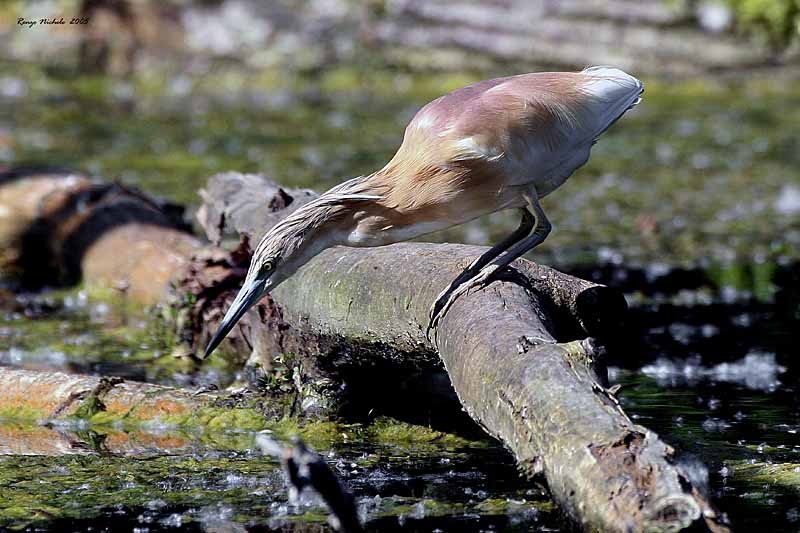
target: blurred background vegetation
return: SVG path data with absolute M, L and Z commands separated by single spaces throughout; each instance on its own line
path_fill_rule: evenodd
M 622 288 L 632 301 L 647 302 L 654 292 L 679 293 L 683 284 L 725 301 L 733 294 L 771 304 L 796 274 L 800 249 L 800 84 L 800 41 L 797 30 L 798 0 L 366 0 L 165 0 L 31 0 L 0 3 L 0 165 L 50 165 L 70 167 L 107 180 L 116 180 L 193 207 L 198 204 L 197 192 L 211 174 L 231 170 L 263 173 L 288 186 L 324 190 L 343 180 L 381 168 L 399 146 L 405 125 L 422 105 L 446 92 L 481 79 L 529 71 L 579 69 L 592 64 L 613 64 L 645 79 L 644 101 L 601 138 L 589 163 L 543 203 L 556 229 L 530 258 Z M 505 236 L 516 224 L 515 213 L 500 213 L 424 239 L 490 244 Z M 681 280 L 664 290 L 657 281 L 683 268 L 701 271 L 703 282 Z M 800 319 L 796 294 L 782 297 L 782 312 L 788 321 Z M 98 352 L 113 358 L 120 348 L 98 333 Z M 20 330 L 17 342 L 37 343 L 43 336 Z M 63 17 L 65 24 L 41 24 L 41 19 Z M 86 323 L 75 319 L 69 327 L 82 332 Z M 144 358 L 152 357 L 149 349 L 138 347 Z M 85 17 L 87 24 L 70 24 Z
M 800 157 L 796 127 L 799 121 L 797 0 L 643 1 L 621 0 L 505 0 L 489 3 L 476 0 L 323 0 L 258 2 L 250 0 L 32 0 L 5 2 L 0 11 L 0 133 L 0 164 L 44 163 L 70 166 L 189 204 L 197 203 L 196 191 L 210 174 L 224 170 L 265 173 L 282 183 L 324 189 L 344 179 L 380 168 L 399 144 L 405 124 L 424 103 L 452 89 L 483 78 L 541 69 L 577 69 L 593 64 L 614 64 L 646 79 L 645 102 L 610 131 L 596 147 L 591 162 L 545 204 L 557 229 L 536 256 L 559 264 L 630 261 L 679 263 L 787 260 L 800 249 L 800 191 L 796 170 Z M 498 239 L 514 222 L 501 214 L 433 238 L 483 243 Z M 64 16 L 65 25 L 20 26 L 17 21 Z M 81 15 L 91 20 L 87 25 L 68 23 Z
M 728 5 L 732 9 L 740 31 L 753 34 L 767 42 L 777 50 L 796 43 L 797 36 L 800 31 L 800 3 L 796 0 L 728 0 Z

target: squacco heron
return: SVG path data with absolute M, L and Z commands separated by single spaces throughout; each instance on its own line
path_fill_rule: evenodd
M 436 324 L 456 299 L 465 292 L 485 286 L 495 273 L 544 241 L 552 229 L 539 201 L 564 183 L 569 176 L 587 161 L 597 137 L 639 101 L 644 87 L 639 80 L 616 68 L 592 67 L 576 73 L 533 73 L 484 81 L 455 90 L 425 105 L 407 125 L 401 147 L 385 167 L 369 175 L 356 177 L 338 185 L 302 207 L 269 230 L 256 247 L 246 278 L 205 352 L 207 358 L 249 308 L 321 251 L 333 246 L 372 247 L 404 241 L 502 210 L 519 209 L 522 223 L 512 234 L 474 260 L 438 297 L 431 307 L 429 328 Z

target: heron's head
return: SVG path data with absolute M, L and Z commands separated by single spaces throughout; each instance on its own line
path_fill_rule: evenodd
M 327 213 L 309 206 L 307 210 L 305 206 L 274 227 L 262 238 L 254 252 L 249 269 L 242 286 L 223 318 L 215 334 L 205 350 L 204 358 L 209 356 L 246 312 L 260 301 L 262 297 L 294 274 L 297 269 L 306 263 L 321 251 L 340 242 L 340 232 L 335 220 Z

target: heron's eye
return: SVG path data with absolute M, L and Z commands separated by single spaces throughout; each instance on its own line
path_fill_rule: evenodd
M 263 270 L 266 271 L 271 271 L 274 267 L 274 260 L 270 259 L 270 260 L 265 261 L 263 265 Z

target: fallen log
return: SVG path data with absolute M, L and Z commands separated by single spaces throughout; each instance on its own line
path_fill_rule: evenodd
M 295 359 L 289 375 L 295 396 L 290 413 L 327 414 L 340 411 L 350 383 L 370 384 L 374 398 L 386 395 L 395 381 L 428 374 L 443 365 L 461 404 L 473 420 L 511 449 L 525 474 L 544 474 L 555 500 L 585 529 L 608 531 L 673 531 L 692 526 L 715 531 L 725 531 L 724 521 L 671 459 L 673 450 L 647 429 L 630 421 L 605 385 L 599 353 L 592 342 L 574 340 L 590 335 L 601 337 L 615 333 L 626 304 L 620 295 L 604 287 L 522 260 L 489 288 L 460 298 L 428 339 L 425 334 L 429 306 L 439 292 L 484 248 L 467 246 L 410 243 L 370 249 L 336 248 L 323 252 L 244 317 L 233 333 L 227 352 L 246 352 L 268 370 L 276 366 L 276 354 Z M 170 275 L 134 276 L 136 272 L 164 259 L 152 254 L 140 262 L 137 241 L 141 220 L 125 221 L 97 234 L 83 249 L 80 264 L 85 281 L 110 284 L 125 274 L 151 290 L 138 291 L 140 301 L 150 301 L 167 286 L 175 287 L 170 305 L 184 305 L 187 340 L 197 349 L 205 343 L 242 280 L 247 261 L 247 246 L 276 220 L 265 220 L 264 205 L 274 212 L 313 196 L 306 191 L 296 197 L 258 178 L 229 174 L 210 179 L 201 218 L 211 237 L 218 242 L 227 230 L 243 237 L 243 246 L 229 258 L 212 249 L 201 249 L 195 239 L 184 232 L 170 250 L 181 260 L 169 263 Z M 180 230 L 173 224 L 152 224 L 145 243 L 169 242 Z M 125 228 L 132 232 L 102 254 L 92 255 L 105 237 Z M 59 218 L 49 217 L 49 231 L 39 235 L 40 245 L 61 234 Z M 80 237 L 84 225 L 68 226 L 72 239 Z M 100 255 L 118 254 L 111 263 Z M 85 210 L 73 210 L 86 219 Z
M 457 301 L 429 340 L 425 335 L 429 306 L 441 290 L 484 249 L 479 247 L 406 243 L 377 248 L 357 249 L 341 247 L 325 251 L 275 290 L 266 316 L 280 315 L 287 327 L 274 329 L 280 347 L 313 353 L 318 366 L 365 366 L 381 355 L 412 360 L 428 361 L 432 353 L 439 355 L 462 404 L 472 418 L 511 449 L 525 474 L 544 473 L 555 499 L 578 522 L 588 529 L 607 531 L 674 531 L 696 524 L 711 530 L 725 530 L 721 518 L 693 486 L 687 475 L 671 463 L 672 450 L 652 432 L 630 421 L 597 373 L 598 355 L 591 342 L 555 343 L 565 332 L 602 335 L 606 325 L 615 331 L 625 306 L 623 297 L 606 288 L 521 259 L 503 280 Z M 230 187 L 232 177 L 220 176 L 211 180 L 204 196 L 220 214 L 239 197 L 259 198 L 259 187 L 253 182 Z M 257 226 L 247 211 L 226 215 L 224 224 L 252 241 L 268 227 Z
M 184 431 L 197 433 L 210 427 L 220 429 L 238 429 L 242 424 L 243 412 L 219 407 L 230 400 L 223 394 L 204 392 L 198 394 L 162 386 L 91 376 L 0 367 L 0 418 L 4 420 L 0 428 L 0 455 L 54 455 L 94 453 L 137 454 L 156 451 L 172 453 L 192 447 L 193 441 Z M 246 411 L 252 421 L 264 420 L 258 411 L 251 409 Z
M 0 174 L 0 277 L 17 278 L 23 287 L 34 288 L 43 286 L 70 285 L 84 278 L 96 284 L 113 288 L 140 303 L 155 303 L 165 296 L 171 278 L 201 246 L 201 242 L 189 233 L 181 220 L 182 209 L 175 205 L 157 201 L 121 184 L 101 182 L 65 169 L 32 167 L 11 170 Z
M 0 417 L 15 420 L 61 425 L 68 421 L 102 424 L 118 423 L 131 429 L 139 429 L 142 424 L 173 429 L 191 427 L 247 429 L 258 430 L 265 428 L 263 415 L 253 409 L 239 407 L 231 409 L 232 402 L 229 396 L 221 393 L 190 391 L 157 385 L 111 378 L 54 372 L 44 372 L 0 367 Z

